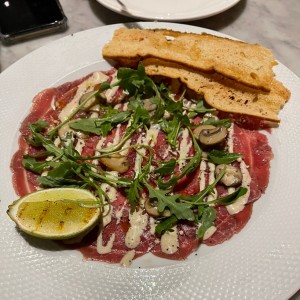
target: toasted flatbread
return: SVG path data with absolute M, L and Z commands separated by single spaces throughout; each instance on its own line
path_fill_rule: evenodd
M 120 28 L 114 32 L 113 39 L 103 47 L 102 52 L 104 58 L 109 59 L 113 59 L 118 61 L 125 60 L 132 65 L 146 58 L 156 58 L 171 62 L 178 63 L 187 67 L 196 69 L 205 73 L 212 73 L 216 72 L 256 89 L 270 91 L 273 81 L 274 75 L 272 68 L 277 63 L 272 54 L 271 50 L 256 44 L 250 44 L 226 38 L 205 34 L 185 33 L 169 30 L 132 29 L 124 28 Z
M 283 86 L 280 82 L 275 79 L 272 80 L 270 92 L 258 91 L 219 74 L 206 74 L 190 68 L 177 64 L 155 59 L 145 59 L 143 62 L 147 74 L 151 76 L 156 75 L 179 79 L 182 82 L 189 88 L 199 94 L 204 96 L 206 102 L 213 107 L 221 111 L 229 112 L 253 116 L 275 122 L 279 122 L 278 112 L 288 100 L 290 96 L 289 90 Z

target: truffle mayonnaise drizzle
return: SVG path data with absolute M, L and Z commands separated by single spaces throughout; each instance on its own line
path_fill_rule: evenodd
M 112 218 L 112 210 L 109 205 L 105 205 L 104 208 L 103 216 L 102 221 L 102 226 L 100 226 L 99 234 L 97 238 L 97 252 L 100 254 L 106 254 L 111 252 L 115 238 L 115 234 L 114 233 L 111 235 L 109 240 L 106 245 L 103 245 L 103 238 L 102 234 L 103 228 L 109 224 L 111 222 Z M 106 193 L 110 200 L 110 202 L 114 202 L 117 198 L 117 191 L 115 187 L 107 184 L 108 183 L 104 183 L 100 185 L 102 186 L 101 187 Z M 117 174 L 116 172 L 112 171 L 110 173 L 111 175 L 116 176 Z M 104 199 L 104 203 L 106 202 Z
M 120 265 L 124 267 L 129 267 L 131 264 L 134 258 L 135 254 L 135 250 L 131 250 L 127 252 L 123 257 L 120 262 Z
M 203 238 L 203 240 L 205 240 L 209 238 L 216 232 L 217 228 L 214 226 L 212 226 L 208 228 L 205 232 Z
M 67 120 L 72 113 L 76 110 L 79 105 L 80 100 L 81 98 L 84 94 L 93 90 L 94 86 L 107 80 L 109 78 L 104 73 L 100 72 L 94 72 L 88 79 L 84 81 L 78 86 L 77 91 L 74 97 L 71 102 L 70 102 L 63 108 L 58 117 L 61 122 L 63 122 Z M 63 125 L 59 130 L 59 135 L 60 137 L 64 137 L 67 132 L 71 131 L 71 130 L 68 125 L 68 124 Z
M 147 133 L 142 133 L 139 137 L 137 141 L 137 144 L 149 145 L 153 148 L 157 142 L 157 137 L 159 133 L 160 129 L 160 126 L 157 124 L 153 125 L 151 125 L 149 129 L 145 132 Z M 145 148 L 140 148 L 136 156 L 134 171 L 135 171 L 135 177 L 137 177 L 139 173 L 143 157 L 144 154 L 145 156 L 146 150 Z
M 241 186 L 247 188 L 247 193 L 244 195 L 238 198 L 238 200 L 232 204 L 226 206 L 227 210 L 230 214 L 235 214 L 243 210 L 245 206 L 247 203 L 250 193 L 250 189 L 251 177 L 248 170 L 247 166 L 244 161 L 241 161 L 240 166 L 241 171 L 242 173 L 242 177 L 243 177 Z
M 137 210 L 139 211 L 135 211 L 132 213 L 130 213 L 129 218 L 130 226 L 126 234 L 125 239 L 125 244 L 128 248 L 133 249 L 137 247 L 140 243 L 142 234 L 148 223 L 148 215 L 144 213 L 142 209 Z
M 76 144 L 75 149 L 79 154 L 81 154 L 85 145 L 85 141 L 82 139 L 78 139 Z
M 213 184 L 215 180 L 215 165 L 212 163 L 208 162 L 209 174 L 209 184 Z M 218 189 L 214 188 L 214 192 L 213 193 L 208 195 L 207 197 L 207 201 L 211 201 L 217 198 L 218 192 L 217 194 L 217 190 Z
M 177 252 L 179 247 L 178 232 L 177 228 L 175 225 L 173 228 L 172 226 L 172 231 L 168 231 L 164 233 L 161 237 L 161 249 L 163 253 L 169 254 L 173 254 Z
M 181 135 L 181 141 L 179 147 L 179 168 L 182 169 L 186 163 L 186 159 L 188 158 L 189 152 L 192 146 L 192 140 L 190 137 L 189 132 L 190 131 L 186 128 L 182 130 Z

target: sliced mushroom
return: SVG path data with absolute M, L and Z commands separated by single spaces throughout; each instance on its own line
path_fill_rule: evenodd
M 199 125 L 194 131 L 195 137 L 199 140 L 201 144 L 208 146 L 210 146 L 218 144 L 224 141 L 226 137 L 228 132 L 226 128 L 224 126 L 220 126 L 216 127 L 212 125 Z
M 225 186 L 230 187 L 234 187 L 239 186 L 242 182 L 242 174 L 241 170 L 237 167 L 230 165 L 220 164 L 222 165 L 218 165 L 215 170 L 215 175 L 218 176 L 223 169 L 226 168 L 225 174 L 224 175 L 221 179 L 220 182 L 224 184 Z
M 77 137 L 82 139 L 86 139 L 88 136 L 82 132 L 78 131 L 75 131 L 69 127 L 69 126 L 68 122 L 66 125 L 65 123 L 62 127 L 58 129 L 58 134 L 61 140 L 67 139 L 66 138 L 68 134 L 72 134 Z
M 150 112 L 154 111 L 155 110 L 157 106 L 156 104 L 151 102 L 149 99 L 145 99 L 143 102 L 143 105 L 146 110 Z
M 215 129 L 216 127 L 212 125 L 201 125 L 197 126 L 194 130 L 193 133 L 195 137 L 195 138 L 199 140 L 199 136 L 202 130 L 206 130 Z
M 164 210 L 163 212 L 159 212 L 157 207 L 157 203 L 151 199 L 149 198 L 145 201 L 144 206 L 144 207 L 147 213 L 151 216 L 156 218 L 157 217 L 169 217 L 171 214 L 169 210 Z
M 88 92 L 82 95 L 79 101 L 79 104 L 81 104 L 85 101 L 87 100 L 87 101 L 83 108 L 84 110 L 88 110 L 92 107 L 96 105 L 99 101 L 99 98 L 92 95 L 95 94 L 95 91 L 90 91 L 92 92 Z M 89 98 L 91 99 L 88 99 Z
M 116 153 L 109 157 L 103 157 L 99 159 L 101 163 L 102 163 L 109 169 L 113 171 L 117 171 L 118 173 L 122 173 L 126 172 L 129 168 L 129 162 L 127 157 L 123 156 L 118 153 Z
M 89 108 L 89 112 L 99 114 L 100 110 L 100 105 L 98 104 L 94 105 L 93 105 Z

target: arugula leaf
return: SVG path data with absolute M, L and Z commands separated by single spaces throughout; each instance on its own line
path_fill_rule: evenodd
M 199 165 L 201 161 L 201 155 L 202 153 L 200 148 L 193 134 L 191 134 L 195 151 L 195 154 L 186 165 L 183 169 L 181 173 L 178 175 L 173 175 L 169 181 L 165 182 L 163 181 L 161 176 L 158 179 L 158 186 L 162 189 L 166 189 L 170 187 L 175 185 L 178 180 L 182 178 L 186 175 L 192 173 Z M 190 128 L 189 131 L 191 131 Z
M 201 225 L 198 230 L 197 235 L 199 239 L 201 239 L 205 236 L 204 235 L 208 228 L 209 228 L 212 226 L 214 226 L 214 222 L 216 218 L 216 210 L 212 207 L 205 207 L 201 213 L 201 217 L 199 221 L 201 224 Z
M 129 123 L 130 121 L 130 126 L 128 126 L 126 130 L 124 135 L 119 143 L 115 145 L 99 150 L 97 151 L 105 153 L 112 152 L 116 151 L 121 148 L 124 143 L 135 133 L 137 129 L 141 128 L 142 126 L 146 126 L 150 121 L 150 116 L 148 111 L 142 107 L 141 106 L 137 106 L 130 118 Z
M 73 133 L 68 132 L 66 136 L 62 141 L 63 147 L 63 152 L 64 160 L 69 159 L 73 161 L 73 160 L 77 160 L 75 159 L 81 156 L 80 155 L 74 146 L 74 138 Z
M 26 140 L 29 144 L 33 146 L 38 147 L 42 145 L 42 142 L 36 135 L 41 132 L 48 127 L 48 123 L 43 120 L 39 120 L 35 122 L 30 124 L 29 127 L 31 134 L 32 137 L 30 138 L 26 138 Z
M 129 130 L 138 128 L 142 125 L 146 125 L 149 124 L 150 120 L 150 116 L 148 111 L 144 108 L 142 106 L 138 106 L 135 110 L 133 114 L 131 125 L 127 128 L 131 128 Z
M 35 122 L 30 124 L 29 126 L 32 131 L 36 132 L 40 132 L 47 128 L 49 125 L 46 121 L 39 119 L 39 120 Z
M 156 169 L 155 169 L 153 173 L 156 174 L 165 175 L 169 175 L 173 173 L 176 165 L 176 159 L 173 158 L 168 161 L 161 164 L 161 166 Z
M 109 110 L 102 118 L 95 121 L 97 126 L 100 126 L 102 123 L 107 122 L 113 124 L 118 124 L 128 121 L 131 112 L 127 111 L 120 111 L 113 109 L 111 110 Z
M 218 126 L 224 126 L 226 128 L 230 128 L 231 124 L 232 123 L 230 119 L 221 119 L 209 118 L 206 120 L 201 122 L 202 125 L 212 125 L 217 127 Z
M 150 102 L 156 105 L 155 114 L 153 115 L 152 122 L 155 123 L 156 123 L 163 118 L 165 111 L 165 104 L 164 100 L 160 97 L 158 96 L 156 96 L 149 99 Z
M 213 150 L 208 153 L 208 157 L 213 163 L 218 164 L 229 164 L 241 157 L 243 156 L 237 153 L 231 153 L 220 150 L 213 149 Z
M 244 187 L 241 187 L 232 193 L 222 197 L 216 199 L 209 202 L 209 203 L 223 205 L 229 205 L 237 201 L 239 197 L 240 197 L 246 194 L 248 190 L 248 189 Z
M 32 135 L 34 139 L 35 143 L 35 146 L 42 146 L 48 151 L 50 155 L 53 155 L 57 157 L 61 157 L 63 154 L 63 150 L 54 145 L 54 144 L 50 138 L 46 137 L 41 134 L 37 132 L 32 131 Z
M 195 219 L 194 214 L 189 203 L 185 203 L 177 202 L 175 201 L 180 198 L 178 194 L 173 195 L 169 195 L 170 191 L 171 190 L 163 190 L 155 189 L 148 184 L 146 184 L 146 186 L 149 192 L 149 197 L 153 199 L 157 199 L 158 203 L 157 207 L 159 212 L 163 212 L 167 206 L 171 212 L 175 215 L 177 219 L 184 219 L 192 221 Z
M 208 203 L 203 201 L 206 196 L 210 194 L 214 193 L 214 189 L 217 184 L 224 175 L 226 170 L 225 168 L 224 168 L 217 177 L 214 181 L 214 182 L 205 187 L 200 193 L 194 195 L 188 196 L 180 196 L 181 201 L 182 200 L 191 202 L 194 205 L 208 205 L 206 204 Z
M 140 62 L 136 70 L 129 68 L 119 68 L 117 75 L 117 77 L 119 80 L 117 84 L 119 86 L 129 93 L 130 96 L 134 96 L 135 98 L 142 99 L 142 97 L 148 97 L 153 96 L 154 86 L 154 82 L 146 74 L 145 69 L 142 63 Z
M 127 111 L 123 111 L 111 110 L 105 114 L 101 119 L 92 118 L 86 119 L 81 119 L 70 122 L 69 126 L 73 129 L 79 131 L 81 131 L 87 133 L 92 133 L 106 137 L 109 132 L 118 124 L 128 121 L 129 117 L 131 113 Z
M 135 208 L 138 204 L 140 200 L 140 194 L 143 190 L 138 178 L 135 178 L 132 183 L 128 189 L 126 189 L 126 192 L 130 206 L 132 212 Z
M 78 180 L 65 178 L 57 177 L 46 176 L 42 176 L 37 179 L 40 184 L 44 187 L 52 188 L 63 187 L 78 187 L 85 188 L 89 185 L 88 184 L 82 181 Z
M 179 116 L 181 114 L 182 116 L 183 109 L 183 105 L 182 101 L 173 101 L 172 99 L 168 98 L 168 101 L 166 103 L 165 110 L 169 112 L 170 113 L 176 114 L 176 112 Z
M 58 162 L 48 161 L 39 161 L 34 157 L 28 155 L 24 155 L 23 157 L 22 164 L 26 169 L 38 174 L 41 174 L 47 166 L 48 167 L 52 167 L 56 168 L 59 163 Z
M 176 224 L 178 220 L 175 215 L 171 215 L 171 216 L 163 220 L 163 221 L 156 225 L 155 230 L 155 234 L 159 236 L 160 236 L 167 231 L 170 231 L 172 227 L 174 227 Z
M 72 161 L 67 161 L 63 162 L 58 162 L 56 167 L 51 170 L 47 173 L 47 177 L 60 178 L 73 178 L 75 174 L 73 170 L 73 169 L 77 167 L 77 163 Z
M 167 140 L 169 144 L 170 144 L 172 148 L 176 148 L 177 139 L 181 128 L 184 126 L 189 127 L 190 125 L 190 121 L 187 115 L 183 115 L 182 104 L 181 100 L 177 102 L 170 99 L 169 98 L 166 104 L 165 109 L 165 110 L 173 114 L 172 115 L 172 116 L 169 120 L 165 119 L 161 119 L 159 123 L 161 127 L 161 128 L 167 135 Z
M 167 140 L 171 147 L 174 149 L 176 148 L 177 140 L 178 135 L 180 130 L 182 126 L 181 119 L 176 116 L 175 116 L 170 120 L 162 119 L 162 122 L 161 120 L 160 125 L 162 129 L 167 135 Z
M 211 107 L 208 107 L 206 103 L 202 100 L 201 99 L 197 101 L 196 107 L 185 107 L 183 108 L 189 111 L 188 116 L 189 118 L 193 118 L 199 114 L 203 114 L 204 113 L 216 111 L 216 109 Z
M 112 86 L 106 81 L 104 82 L 102 82 L 100 86 L 100 87 L 95 95 L 96 96 L 97 96 L 101 93 L 108 89 L 112 88 Z

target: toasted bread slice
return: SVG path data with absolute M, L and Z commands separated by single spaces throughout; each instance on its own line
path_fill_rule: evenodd
M 274 122 L 280 122 L 278 115 L 279 111 L 288 100 L 290 96 L 289 90 L 283 86 L 280 82 L 275 79 L 272 80 L 270 92 L 258 91 L 219 74 L 205 74 L 193 69 L 189 69 L 182 65 L 155 59 L 145 59 L 143 62 L 147 74 L 151 76 L 156 75 L 179 79 L 182 82 L 189 88 L 199 94 L 204 96 L 206 102 L 213 107 L 221 111 L 253 116 Z
M 277 64 L 270 50 L 259 45 L 255 44 L 251 44 L 207 34 L 183 33 L 177 31 L 167 30 L 133 29 L 121 28 L 115 31 L 113 38 L 109 43 L 104 46 L 102 53 L 104 58 L 118 60 L 126 60 L 132 64 L 136 63 L 140 60 L 150 57 L 177 63 L 207 73 L 212 73 L 216 72 L 254 88 L 266 91 L 270 91 L 274 75 L 272 67 Z

